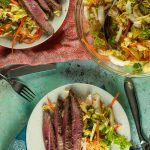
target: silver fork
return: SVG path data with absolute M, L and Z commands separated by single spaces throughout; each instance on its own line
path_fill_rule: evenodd
M 35 98 L 35 95 L 33 91 L 31 90 L 25 85 L 20 81 L 16 80 L 17 79 L 12 79 L 8 78 L 1 74 L 0 73 L 0 77 L 7 81 L 11 86 L 16 93 L 17 93 L 25 99 L 30 102 Z
M 148 139 L 146 139 L 142 131 L 142 127 L 140 117 L 139 111 L 139 107 L 137 99 L 137 96 L 135 92 L 136 92 L 135 89 L 134 84 L 131 78 L 126 78 L 124 82 L 125 91 L 127 96 L 128 100 L 130 106 L 134 121 L 135 121 L 135 123 L 138 135 L 140 140 L 140 145 L 141 143 L 142 150 L 150 150 L 150 141 L 149 143 Z

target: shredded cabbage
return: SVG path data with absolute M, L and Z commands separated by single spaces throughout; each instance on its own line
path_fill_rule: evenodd
M 109 149 L 113 143 L 120 146 L 120 150 L 124 150 L 128 147 L 132 145 L 131 144 L 124 136 L 120 135 L 116 132 L 116 128 L 118 125 L 119 124 L 115 121 L 115 117 L 112 108 L 108 106 L 104 105 L 104 103 L 100 101 L 100 95 L 98 99 L 97 100 L 99 108 L 102 111 L 98 111 L 95 106 L 96 105 L 92 104 L 89 104 L 89 98 L 88 96 L 87 100 L 80 103 L 80 106 L 83 112 L 83 120 L 84 124 L 83 137 L 82 144 L 85 149 L 86 150 L 93 150 L 97 149 L 97 144 L 99 147 L 98 149 L 104 150 L 105 149 Z M 90 97 L 92 98 L 93 103 L 94 103 L 95 99 L 95 95 L 91 95 L 90 93 Z M 99 141 L 96 140 L 98 140 L 97 137 L 99 134 Z M 97 97 L 98 93 L 96 96 Z M 86 149 L 85 147 L 86 144 Z

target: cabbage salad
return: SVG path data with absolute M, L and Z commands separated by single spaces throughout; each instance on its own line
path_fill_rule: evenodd
M 37 24 L 27 13 L 20 5 L 17 0 L 12 0 L 7 3 L 5 3 L 0 1 L 0 37 L 7 37 L 12 39 L 12 50 L 16 41 L 25 43 L 29 44 L 34 42 L 40 38 L 42 34 L 42 30 Z
M 136 72 L 142 72 L 143 70 L 142 66 L 149 66 L 150 58 L 150 1 L 148 0 L 141 0 L 143 1 L 135 0 L 118 0 L 116 4 L 111 10 L 108 15 L 111 17 L 111 26 L 109 26 L 108 30 L 110 31 L 111 35 L 109 39 L 108 40 L 109 43 L 113 48 L 116 44 L 120 46 L 119 47 L 118 49 L 110 50 L 110 54 L 125 62 L 129 65 L 132 63 L 134 68 Z
M 112 107 L 115 102 L 117 99 L 118 95 L 113 99 L 111 104 L 108 106 L 105 105 L 100 99 L 100 95 L 98 94 L 91 95 L 91 94 L 87 97 L 86 101 L 81 102 L 80 105 L 81 108 L 83 112 L 83 117 L 84 127 L 82 135 L 82 149 L 85 150 L 109 150 L 111 149 L 113 144 L 118 145 L 120 148 L 120 150 L 124 150 L 129 147 L 131 146 L 131 144 L 124 136 L 117 133 L 117 129 L 121 127 L 122 125 L 116 122 Z
M 113 1 L 114 0 L 83 0 L 84 10 L 84 15 L 86 20 L 88 20 L 89 28 L 91 34 L 93 38 L 94 45 L 98 48 L 103 49 L 105 49 L 106 45 L 107 45 L 105 40 L 104 35 L 102 32 L 102 30 L 104 23 L 105 19 L 105 15 L 111 6 Z
M 89 23 L 90 29 L 91 34 L 93 38 L 93 43 L 96 48 L 100 50 L 100 53 L 109 56 L 110 60 L 113 63 L 120 66 L 132 67 L 133 73 L 150 72 L 150 0 L 118 0 L 112 8 L 111 7 L 113 0 L 83 0 L 84 4 L 84 14 Z M 108 48 L 104 37 L 103 30 L 104 21 L 107 14 L 110 16 L 110 26 L 107 27 L 108 32 L 109 30 L 110 35 L 108 39 L 108 44 L 111 46 Z

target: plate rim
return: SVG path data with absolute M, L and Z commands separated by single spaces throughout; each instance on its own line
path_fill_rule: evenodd
M 69 84 L 66 84 L 59 86 L 54 89 L 50 91 L 41 98 L 34 108 L 33 111 L 32 111 L 27 124 L 26 137 L 26 145 L 28 150 L 28 141 L 29 131 L 28 133 L 29 127 L 31 125 L 29 125 L 32 118 L 32 112 L 33 114 L 37 106 L 41 104 L 41 103 L 45 101 L 45 99 L 48 95 L 54 91 L 59 89 L 60 88 L 71 86 L 78 85 L 86 85 L 90 87 L 91 86 L 95 88 L 95 87 L 99 89 L 105 93 L 108 94 L 106 95 L 113 98 L 113 96 L 108 92 L 100 87 L 90 84 L 84 83 L 73 83 Z M 131 141 L 131 128 L 129 122 L 129 120 L 125 111 L 121 104 L 117 101 L 116 102 L 119 106 L 120 107 L 122 108 L 122 113 L 124 113 L 127 123 L 128 128 L 129 126 L 128 130 L 129 134 L 128 140 Z M 128 150 L 128 148 L 126 149 Z

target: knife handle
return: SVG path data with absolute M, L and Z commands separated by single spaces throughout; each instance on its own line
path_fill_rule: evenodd
M 5 75 L 3 76 L 7 77 L 7 72 L 9 72 L 9 70 L 17 68 L 23 66 L 25 66 L 25 64 L 14 64 L 12 65 L 7 65 L 1 68 L 0 69 L 0 74 Z M 0 78 L 1 79 L 2 79 L 1 75 Z
M 124 84 L 125 91 L 127 96 L 128 100 L 131 110 L 135 123 L 138 134 L 140 141 L 141 142 L 142 142 L 146 141 L 142 133 L 141 123 L 140 120 L 139 109 L 137 99 L 135 92 L 135 90 L 133 82 L 131 78 L 126 78 Z

